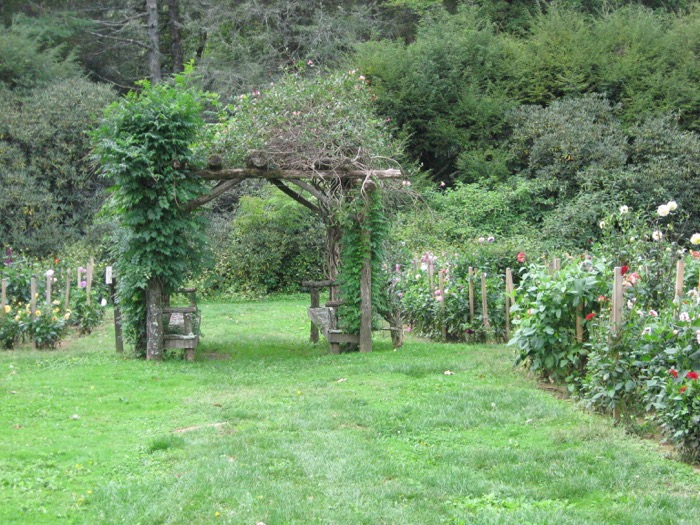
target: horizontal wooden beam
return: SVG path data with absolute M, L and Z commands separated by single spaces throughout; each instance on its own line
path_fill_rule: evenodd
M 403 175 L 399 169 L 377 170 L 350 170 L 344 171 L 340 170 L 328 171 L 304 170 L 273 170 L 253 168 L 239 168 L 235 169 L 202 170 L 195 172 L 196 175 L 208 180 L 233 180 L 250 178 L 273 179 L 309 179 L 332 180 L 341 178 L 350 179 L 363 179 L 369 176 L 381 179 L 394 178 L 402 178 Z

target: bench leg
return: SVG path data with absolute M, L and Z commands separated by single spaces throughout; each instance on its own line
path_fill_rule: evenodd
M 186 361 L 191 362 L 195 361 L 195 349 L 193 348 L 186 348 L 185 351 L 185 355 Z

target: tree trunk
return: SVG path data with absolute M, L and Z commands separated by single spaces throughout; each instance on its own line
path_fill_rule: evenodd
M 163 355 L 163 337 L 164 333 L 163 322 L 163 292 L 161 283 L 157 278 L 152 278 L 148 281 L 146 293 L 147 315 L 147 324 L 146 328 L 147 336 L 147 360 L 161 360 Z
M 160 57 L 160 50 L 158 26 L 158 11 L 157 0 L 146 0 L 146 6 L 148 19 L 147 26 L 149 45 L 149 65 L 150 79 L 153 84 L 157 83 L 161 81 Z
M 171 43 L 172 73 L 176 74 L 184 71 L 184 55 L 182 41 L 182 37 L 180 29 L 181 25 L 181 19 L 179 9 L 179 0 L 167 0 L 168 10 L 168 21 Z

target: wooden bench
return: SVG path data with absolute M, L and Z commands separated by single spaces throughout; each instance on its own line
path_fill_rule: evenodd
M 337 311 L 342 302 L 333 298 L 336 282 L 328 280 L 326 281 L 306 281 L 301 284 L 310 290 L 311 298 L 311 305 L 308 309 L 308 316 L 311 322 L 310 341 L 316 343 L 319 339 L 319 329 L 330 345 L 330 353 L 335 354 L 340 353 L 340 344 L 347 343 L 358 345 L 360 341 L 359 335 L 355 334 L 347 334 L 338 328 L 338 320 Z M 324 288 L 329 288 L 331 292 L 331 299 L 326 302 L 324 306 L 320 306 L 320 290 Z
M 170 307 L 168 297 L 167 304 L 163 309 L 165 321 L 166 331 L 164 335 L 164 349 L 183 349 L 185 352 L 185 360 L 194 362 L 195 350 L 199 342 L 199 311 L 197 307 L 196 296 L 196 289 L 190 288 L 176 291 L 176 293 L 187 296 L 189 305 L 184 307 Z

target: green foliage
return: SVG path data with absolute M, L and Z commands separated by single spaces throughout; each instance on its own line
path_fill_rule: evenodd
M 693 370 L 683 370 L 679 372 L 674 369 L 669 369 L 666 384 L 666 402 L 659 418 L 662 422 L 662 426 L 670 441 L 676 445 L 685 459 L 696 463 L 700 457 L 700 408 L 700 383 L 698 379 L 698 372 Z
M 487 242 L 480 245 L 482 249 L 466 250 L 458 254 L 443 253 L 438 255 L 428 252 L 424 253 L 418 261 L 407 261 L 394 267 L 396 283 L 393 290 L 399 297 L 404 321 L 419 334 L 436 339 L 447 339 L 453 341 L 490 342 L 503 340 L 505 321 L 505 268 L 517 265 L 516 252 L 510 253 L 510 259 L 505 265 L 496 257 L 490 259 L 487 247 L 498 243 Z M 489 326 L 485 327 L 482 300 L 481 273 L 486 273 L 486 288 Z M 471 283 L 474 294 L 474 318 L 470 320 L 469 288 Z M 434 267 L 432 284 L 430 278 L 430 264 Z M 471 266 L 474 270 L 470 277 L 469 270 Z M 439 286 L 442 279 L 443 289 Z
M 339 308 L 339 318 L 343 329 L 350 333 L 359 333 L 361 317 L 360 306 L 360 286 L 362 270 L 366 260 L 370 260 L 371 282 L 372 314 L 376 317 L 378 313 L 387 310 L 386 289 L 383 270 L 384 258 L 384 244 L 388 231 L 388 222 L 384 209 L 381 192 L 372 190 L 357 198 L 346 205 L 341 221 L 343 232 L 341 243 L 341 266 L 338 278 L 343 303 Z
M 149 281 L 156 280 L 167 294 L 180 287 L 200 258 L 202 247 L 202 222 L 199 216 L 191 212 L 185 205 L 205 191 L 206 183 L 188 172 L 201 161 L 192 146 L 202 134 L 204 123 L 202 114 L 204 105 L 212 100 L 211 96 L 187 87 L 185 75 L 177 76 L 172 84 L 165 83 L 154 85 L 144 82 L 140 93 L 133 92 L 110 106 L 100 127 L 94 134 L 95 159 L 100 162 L 100 173 L 114 182 L 109 210 L 120 219 L 123 230 L 117 248 L 118 301 L 122 308 L 127 338 L 138 347 L 145 330 L 145 291 Z
M 420 160 L 424 167 L 433 171 L 436 178 L 445 179 L 454 172 L 458 156 L 464 152 L 487 147 L 503 136 L 503 114 L 512 103 L 495 86 L 494 80 L 504 71 L 503 46 L 489 24 L 479 17 L 477 10 L 465 7 L 453 16 L 440 11 L 425 17 L 421 23 L 415 42 L 407 46 L 387 41 L 366 44 L 360 47 L 357 61 L 361 70 L 369 78 L 378 97 L 377 102 L 381 112 L 391 117 L 393 125 L 407 137 L 407 150 L 412 157 Z
M 252 156 L 258 164 L 285 169 L 332 169 L 349 167 L 373 169 L 394 168 L 402 159 L 401 144 L 391 139 L 387 122 L 376 114 L 372 99 L 373 95 L 362 76 L 355 71 L 326 74 L 320 72 L 308 79 L 298 74 L 288 74 L 266 90 L 240 95 L 229 109 L 231 114 L 227 121 L 220 127 L 214 146 L 225 158 L 227 165 L 245 167 Z
M 316 67 L 335 68 L 341 65 L 357 43 L 367 40 L 379 34 L 390 34 L 394 32 L 391 22 L 380 16 L 380 6 L 370 2 L 335 0 L 323 4 L 306 0 L 273 0 L 263 3 L 247 1 L 219 2 L 204 13 L 207 35 L 207 46 L 201 60 L 201 69 L 217 91 L 228 94 L 237 93 L 255 86 L 263 86 L 276 79 L 285 71 L 304 68 L 310 59 Z
M 12 350 L 19 341 L 22 334 L 22 329 L 20 325 L 19 319 L 15 319 L 16 315 L 11 306 L 7 305 L 4 313 L 0 311 L 0 348 Z
M 535 236 L 532 226 L 525 219 L 529 198 L 524 184 L 506 190 L 505 184 L 494 189 L 476 184 L 456 184 L 453 188 L 424 192 L 414 206 L 398 213 L 392 227 L 392 238 L 394 243 L 402 243 L 410 253 L 421 253 L 425 251 L 468 251 L 476 256 L 477 252 L 490 260 L 499 259 L 503 262 L 497 265 L 502 271 L 513 259 L 513 254 L 520 251 L 540 252 L 544 249 L 537 244 L 543 244 L 532 240 Z M 486 244 L 477 242 L 479 238 L 487 239 L 493 236 L 499 242 Z M 473 261 L 480 266 L 481 261 Z
M 571 9 L 554 8 L 536 18 L 526 39 L 515 39 L 509 48 L 511 55 L 508 61 L 514 96 L 525 103 L 548 104 L 558 98 L 596 92 L 605 94 L 616 103 L 622 103 L 622 114 L 627 122 L 664 112 L 681 110 L 685 116 L 684 127 L 696 130 L 698 125 L 697 101 L 700 92 L 696 87 L 699 74 L 694 51 L 697 47 L 700 13 L 696 8 L 684 16 L 672 15 L 635 6 L 608 11 L 600 16 L 591 17 Z M 680 86 L 692 86 L 686 90 Z
M 583 343 L 589 339 L 584 331 L 582 341 L 577 341 L 576 326 L 577 314 L 588 325 L 596 316 L 609 296 L 609 284 L 612 274 L 607 259 L 590 258 L 565 260 L 560 271 L 551 271 L 547 266 L 531 264 L 522 275 L 522 280 L 515 296 L 516 303 L 510 311 L 515 315 L 514 323 L 517 328 L 510 343 L 517 348 L 518 354 L 516 362 L 525 364 L 529 369 L 545 378 L 561 381 L 566 380 L 574 384 L 583 372 L 586 362 L 586 353 Z
M 4 29 L 0 35 L 0 87 L 17 88 L 29 88 L 73 77 L 78 77 L 79 69 L 72 57 L 62 58 L 63 50 L 59 47 L 44 47 L 36 40 L 30 37 L 26 27 L 16 25 L 8 29 Z
M 114 97 L 112 89 L 78 78 L 74 78 L 25 91 L 7 91 L 0 87 L 0 111 L 3 115 L 0 125 L 0 185 L 4 188 L 0 195 L 0 243 L 39 256 L 59 253 L 64 243 L 73 241 L 90 230 L 94 216 L 104 201 L 103 186 L 85 159 L 89 150 L 88 130 L 97 123 L 97 116 Z
M 598 95 L 588 95 L 580 98 L 557 100 L 547 107 L 523 106 L 510 113 L 509 122 L 514 127 L 509 145 L 514 164 L 525 178 L 524 187 L 529 190 L 530 211 L 524 212 L 530 223 L 542 222 L 547 235 L 568 246 L 585 247 L 600 235 L 596 218 L 607 215 L 609 209 L 624 204 L 636 209 L 647 209 L 660 201 L 677 198 L 679 205 L 693 218 L 686 227 L 696 229 L 699 225 L 697 173 L 700 158 L 700 138 L 695 134 L 681 130 L 672 116 L 660 117 L 626 128 L 615 115 L 620 108 L 612 106 L 605 98 Z
M 198 289 L 207 294 L 224 295 L 232 292 L 253 295 L 281 292 L 295 292 L 300 290 L 301 282 L 305 280 L 319 280 L 324 273 L 325 230 L 320 218 L 309 210 L 270 186 L 266 186 L 254 195 L 241 197 L 236 213 L 215 237 L 210 240 L 215 260 L 212 268 L 207 269 L 195 282 Z
M 91 289 L 90 300 L 88 304 L 86 290 L 81 290 L 73 294 L 71 302 L 72 307 L 70 316 L 71 324 L 77 327 L 79 333 L 83 335 L 91 333 L 95 328 L 101 324 L 104 316 L 105 308 Z

